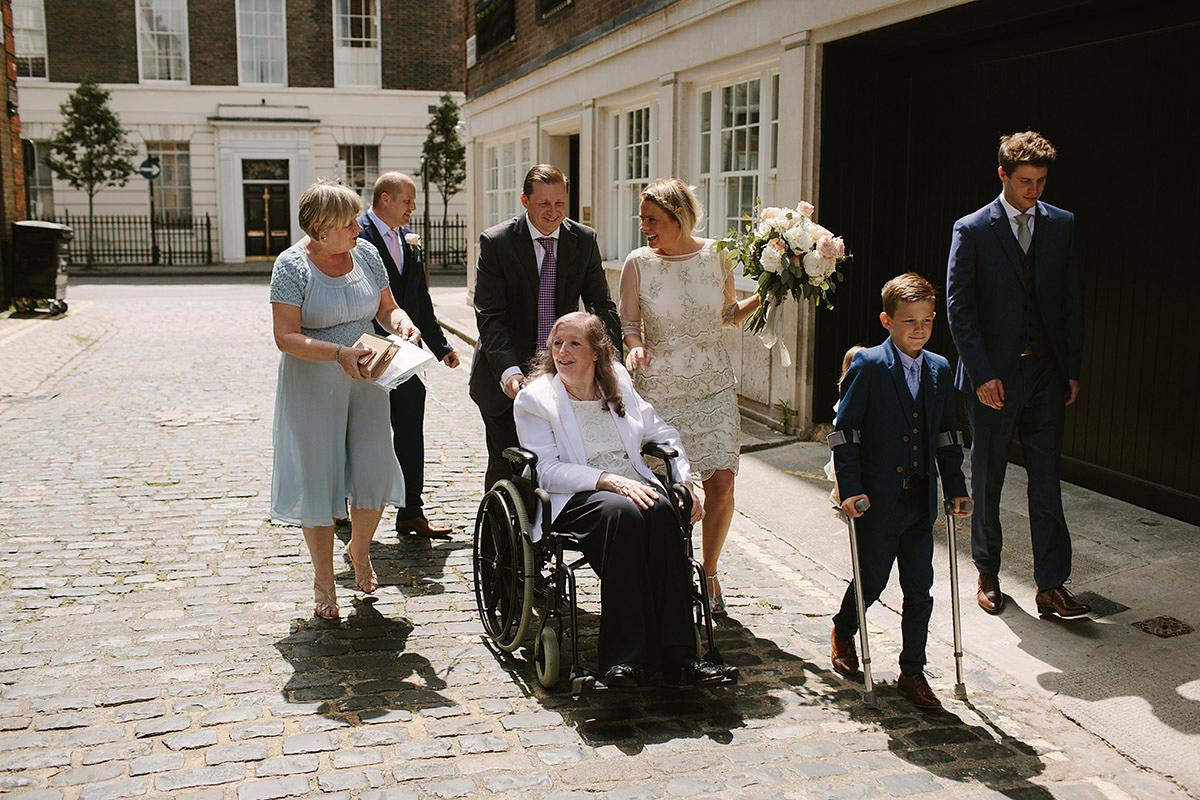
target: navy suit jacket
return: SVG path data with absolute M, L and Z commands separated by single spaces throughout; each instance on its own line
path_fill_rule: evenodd
M 947 304 L 950 330 L 960 357 L 954 383 L 963 392 L 972 393 L 979 386 L 997 377 L 1006 384 L 1013 378 L 1020 360 L 1025 277 L 1022 267 L 1023 256 L 1000 198 L 955 222 L 948 263 Z M 1038 201 L 1032 243 L 1035 292 L 1054 358 L 1063 381 L 1079 378 L 1082 360 L 1082 284 L 1073 213 Z
M 890 338 L 879 345 L 857 352 L 844 378 L 835 428 L 856 439 L 834 447 L 833 454 L 838 489 L 842 499 L 866 493 L 872 505 L 867 513 L 875 520 L 888 519 L 899 498 L 904 477 L 912 473 L 913 444 L 923 445 L 929 471 L 928 498 L 931 524 L 938 514 L 935 472 L 941 476 L 945 498 L 967 497 L 965 477 L 962 472 L 963 452 L 957 441 L 937 447 L 940 432 L 957 433 L 952 373 L 946 358 L 924 350 L 921 399 L 924 430 L 919 437 L 913 435 L 914 400 L 906 382 L 903 365 Z
M 488 229 L 480 235 L 474 299 L 478 338 L 470 379 L 470 396 L 485 414 L 498 417 L 512 409 L 512 402 L 503 391 L 499 378 L 510 367 L 516 366 L 525 371 L 537 348 L 537 308 L 539 273 L 526 215 L 522 214 Z M 614 304 L 610 297 L 594 230 L 569 219 L 561 222 L 556 253 L 556 317 L 578 310 L 581 298 L 586 309 L 603 320 L 619 356 L 621 352 L 620 321 Z
M 404 238 L 410 232 L 407 227 L 401 228 L 401 236 L 403 252 L 403 272 L 399 272 L 382 233 L 368 214 L 364 213 L 357 219 L 362 228 L 358 237 L 371 243 L 378 250 L 387 272 L 391 289 L 397 305 L 403 309 L 421 333 L 421 339 L 440 362 L 452 350 L 436 318 L 427 285 L 422 251 L 411 248 Z M 386 336 L 387 332 L 375 322 L 376 332 Z

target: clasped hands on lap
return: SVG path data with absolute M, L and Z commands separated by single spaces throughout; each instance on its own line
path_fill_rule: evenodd
M 651 507 L 659 495 L 655 487 L 617 475 L 605 471 L 597 481 L 596 487 L 597 491 L 607 491 L 627 497 L 640 509 L 645 510 Z M 692 524 L 698 523 L 704 516 L 703 504 L 695 502 L 695 494 L 690 484 L 684 484 L 693 499 L 690 518 Z

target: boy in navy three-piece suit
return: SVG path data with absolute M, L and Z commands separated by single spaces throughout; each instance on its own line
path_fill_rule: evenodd
M 933 606 L 932 526 L 937 514 L 936 476 L 941 475 L 944 496 L 954 498 L 955 516 L 967 516 L 962 506 L 968 495 L 962 470 L 963 452 L 957 430 L 953 373 L 946 359 L 923 349 L 931 335 L 937 292 L 927 280 L 912 272 L 891 279 L 883 288 L 880 321 L 889 334 L 887 341 L 856 354 L 843 380 L 835 431 L 831 437 L 837 484 L 844 514 L 856 519 L 862 592 L 866 608 L 878 599 L 896 562 L 903 595 L 899 693 L 921 708 L 941 707 L 924 676 L 926 639 Z M 833 621 L 832 656 L 834 669 L 847 677 L 859 674 L 859 663 L 853 640 L 859 625 L 852 582 Z M 865 497 L 870 509 L 859 513 L 854 504 Z

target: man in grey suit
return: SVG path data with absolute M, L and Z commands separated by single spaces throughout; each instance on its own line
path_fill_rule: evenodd
M 1078 618 L 1091 610 L 1063 587 L 1071 572 L 1071 540 L 1063 512 L 1059 474 L 1066 407 L 1079 396 L 1083 335 L 1081 278 L 1074 215 L 1039 200 L 1057 151 L 1049 141 L 1031 130 L 1002 137 L 998 155 L 1002 193 L 995 201 L 955 222 L 948 264 L 947 305 L 950 329 L 960 357 L 954 385 L 968 395 L 966 403 L 972 436 L 971 459 L 972 496 L 977 506 L 972 523 L 972 556 L 979 573 L 978 604 L 989 613 L 1000 613 L 1005 601 L 998 579 L 1001 555 L 1000 499 L 1013 431 L 1019 434 L 1028 478 L 1028 501 L 1036 587 L 1035 602 L 1039 613 Z
M 486 230 L 480 235 L 474 300 L 478 337 L 470 378 L 470 395 L 481 411 L 489 456 L 484 490 L 511 473 L 501 454 L 505 448 L 519 444 L 513 417 L 513 400 L 525 380 L 524 368 L 545 342 L 550 327 L 559 316 L 577 310 L 581 299 L 586 309 L 602 318 L 617 350 L 621 352 L 620 324 L 616 308 L 609 294 L 594 230 L 567 218 L 567 183 L 562 171 L 546 163 L 534 166 L 525 177 L 521 201 L 527 212 Z

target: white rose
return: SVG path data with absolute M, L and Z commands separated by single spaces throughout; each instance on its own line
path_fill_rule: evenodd
M 411 232 L 405 234 L 405 241 L 409 246 L 410 248 L 417 249 L 421 249 L 421 240 L 419 235 Z
M 779 273 L 782 268 L 782 254 L 780 250 L 774 247 L 768 246 L 763 249 L 759 260 L 760 264 L 765 271 L 775 273 Z
M 803 225 L 794 225 L 783 232 L 783 237 L 792 251 L 798 254 L 810 250 L 813 245 L 813 239 Z
M 834 259 L 823 258 L 815 251 L 810 251 L 804 255 L 803 264 L 805 272 L 809 277 L 810 284 L 817 285 L 830 276 L 836 269 L 836 263 Z

